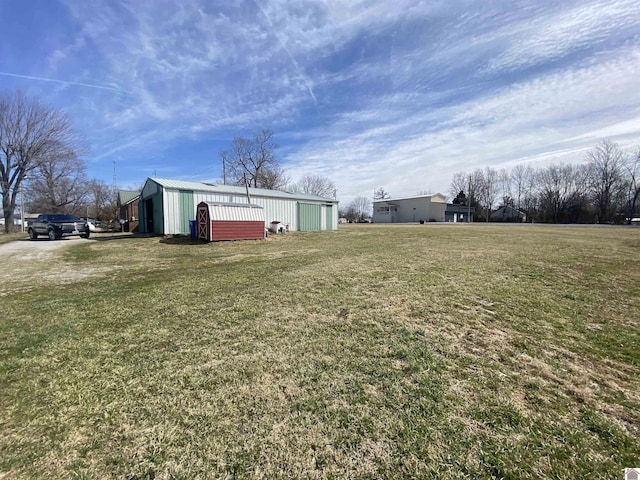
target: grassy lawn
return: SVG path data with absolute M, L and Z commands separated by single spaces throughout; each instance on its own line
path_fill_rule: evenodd
M 6 234 L 3 230 L 1 233 L 0 231 L 0 245 L 14 241 L 23 239 L 28 238 L 28 233 L 16 232 Z M 0 226 L 0 228 L 5 228 L 2 226 Z
M 0 477 L 15 478 L 490 478 L 623 478 L 623 469 L 640 465 L 640 229 L 459 225 L 386 226 L 357 224 L 335 232 L 293 233 L 258 241 L 201 244 L 190 241 L 124 237 L 83 242 L 32 262 L 49 273 L 39 277 L 19 263 L 4 265 L 23 273 L 3 278 L 0 289 Z

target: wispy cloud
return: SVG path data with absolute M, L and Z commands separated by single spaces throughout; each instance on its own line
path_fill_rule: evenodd
M 423 105 L 429 101 L 414 97 L 410 103 L 398 96 L 383 99 L 378 110 L 373 107 L 358 114 L 339 115 L 329 131 L 314 132 L 306 144 L 288 155 L 292 170 L 298 176 L 311 168 L 337 178 L 340 189 L 345 196 L 350 197 L 382 185 L 388 190 L 413 193 L 427 189 L 446 190 L 452 172 L 488 165 L 499 167 L 512 165 L 518 162 L 545 162 L 551 159 L 580 162 L 584 160 L 584 150 L 606 137 L 620 141 L 625 146 L 637 140 L 640 121 L 640 97 L 635 80 L 640 73 L 640 48 L 628 48 L 602 63 L 580 68 L 570 68 L 491 91 L 481 97 L 427 111 L 416 109 L 414 104 Z M 387 124 L 371 120 L 384 118 L 391 111 L 391 121 Z M 350 127 L 360 132 L 346 137 L 342 132 Z
M 55 45 L 42 58 L 20 64 L 19 51 L 0 78 L 55 83 L 59 88 L 42 92 L 69 109 L 80 122 L 93 147 L 92 166 L 96 169 L 114 159 L 142 172 L 175 164 L 178 151 L 184 177 L 213 168 L 198 156 L 203 144 L 212 150 L 207 162 L 235 135 L 246 135 L 262 126 L 274 129 L 287 170 L 294 178 L 310 171 L 334 177 L 344 201 L 383 185 L 398 196 L 428 189 L 446 191 L 452 172 L 486 165 L 505 166 L 520 161 L 545 162 L 552 158 L 579 161 L 585 150 L 605 135 L 626 145 L 640 137 L 640 92 L 635 81 L 640 75 L 640 4 L 633 0 L 599 0 L 484 2 L 435 2 L 356 0 L 271 0 L 224 2 L 163 0 L 159 2 L 66 0 L 68 17 L 55 23 L 68 29 L 44 30 Z
M 25 79 L 38 81 L 55 83 L 63 85 L 75 86 L 91 88 L 105 90 L 113 91 L 121 93 L 129 93 L 119 88 L 109 86 L 93 84 L 81 82 L 68 81 L 59 79 L 51 78 L 47 78 L 13 73 L 5 72 L 0 72 L 0 75 L 10 77 Z

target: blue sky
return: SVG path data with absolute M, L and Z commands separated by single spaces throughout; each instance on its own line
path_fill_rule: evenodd
M 629 149 L 640 146 L 640 1 L 409 1 L 257 0 L 249 1 L 175 0 L 2 0 L 3 40 L 0 44 L 0 90 L 20 89 L 66 111 L 89 143 L 88 175 L 112 183 L 114 160 L 120 187 L 140 185 L 148 176 L 213 181 L 222 177 L 218 151 L 228 147 L 233 137 L 269 127 L 275 134 L 280 162 L 294 181 L 305 173 L 324 174 L 335 182 L 342 203 L 382 186 L 396 198 L 424 191 L 448 193 L 452 173 L 479 167 L 507 168 L 519 163 L 582 162 L 587 150 L 606 137 Z

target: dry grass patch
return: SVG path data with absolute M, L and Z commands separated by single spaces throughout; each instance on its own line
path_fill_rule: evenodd
M 635 230 L 447 225 L 401 226 L 350 226 L 334 233 L 279 235 L 260 242 L 198 243 L 186 239 L 130 238 L 81 244 L 52 259 L 52 268 L 83 270 L 91 266 L 108 269 L 108 276 L 80 279 L 71 284 L 54 279 L 36 284 L 30 297 L 14 293 L 5 297 L 9 319 L 0 321 L 1 423 L 0 470 L 15 478 L 60 477 L 101 478 L 516 478 L 619 477 L 621 469 L 637 461 L 639 416 L 639 360 L 640 276 L 635 265 L 639 247 Z M 2 280 L 6 292 L 21 284 L 19 277 Z

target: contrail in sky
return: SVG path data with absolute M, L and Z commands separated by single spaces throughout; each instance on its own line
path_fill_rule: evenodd
M 278 34 L 276 30 L 270 17 L 264 8 L 259 4 L 257 0 L 253 1 L 260 10 L 269 23 L 269 24 L 274 35 L 287 55 L 297 71 L 297 72 L 301 77 L 303 82 L 314 102 L 317 106 L 318 102 L 317 99 L 309 82 L 304 74 L 302 69 L 294 58 L 285 44 Z
M 85 87 L 113 91 L 121 93 L 129 93 L 117 88 L 99 85 L 78 82 L 74 82 L 56 79 L 47 78 L 24 75 L 5 72 L 0 72 L 0 76 L 6 76 L 41 81 L 63 84 L 64 85 L 69 85 Z

